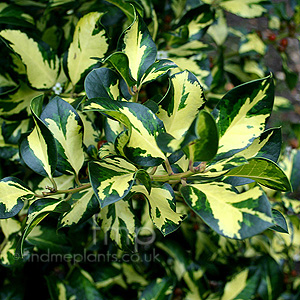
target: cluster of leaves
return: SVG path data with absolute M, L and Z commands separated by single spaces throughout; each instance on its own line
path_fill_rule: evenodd
M 0 34 L 5 60 L 0 74 L 1 150 L 0 212 L 2 236 L 0 262 L 6 268 L 0 296 L 17 299 L 29 296 L 29 292 L 37 281 L 22 283 L 29 273 L 39 278 L 41 262 L 46 282 L 38 280 L 52 299 L 107 299 L 137 298 L 142 299 L 248 299 L 256 295 L 259 299 L 296 299 L 300 282 L 292 278 L 300 247 L 297 195 L 289 192 L 299 190 L 299 150 L 293 149 L 278 162 L 281 150 L 281 129 L 266 127 L 274 102 L 274 78 L 256 62 L 264 56 L 265 46 L 256 32 L 244 34 L 226 26 L 225 11 L 247 18 L 258 17 L 268 10 L 268 1 L 250 0 L 243 3 L 237 0 L 217 1 L 172 1 L 164 3 L 153 1 L 72 1 L 0 3 Z M 226 36 L 230 33 L 241 39 L 238 54 L 225 59 Z M 227 82 L 244 83 L 225 93 Z M 288 22 L 296 24 L 298 8 Z M 212 66 L 209 62 L 209 56 L 218 53 Z M 20 270 L 17 276 L 11 270 Z

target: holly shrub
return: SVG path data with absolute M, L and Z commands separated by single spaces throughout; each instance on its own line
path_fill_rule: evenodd
M 53 1 L 7 1 L 0 4 L 1 69 L 0 73 L 1 149 L 0 213 L 1 223 L 1 299 L 28 299 L 34 297 L 51 299 L 299 299 L 300 224 L 299 219 L 299 145 L 282 153 L 281 128 L 267 125 L 274 105 L 274 76 L 263 63 L 267 47 L 277 45 L 288 87 L 293 90 L 299 78 L 288 65 L 288 39 L 298 38 L 300 4 L 292 3 L 294 15 L 288 15 L 283 4 L 260 0 L 118 1 Z M 244 19 L 258 17 L 269 11 L 270 33 L 265 37 L 259 32 L 242 30 L 225 25 L 230 12 Z M 299 128 L 294 126 L 296 142 Z

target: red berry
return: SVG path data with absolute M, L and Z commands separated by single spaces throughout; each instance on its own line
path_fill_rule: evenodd
M 276 34 L 272 33 L 270 35 L 269 33 L 268 39 L 271 41 L 275 41 L 276 39 Z
M 97 145 L 98 151 L 102 145 L 108 142 L 105 140 L 100 140 L 102 141 L 98 141 Z
M 284 38 L 280 40 L 280 45 L 283 47 L 287 47 L 288 46 L 288 42 L 287 38 Z
M 170 15 L 166 15 L 164 18 L 164 22 L 168 24 L 172 21 L 172 17 Z

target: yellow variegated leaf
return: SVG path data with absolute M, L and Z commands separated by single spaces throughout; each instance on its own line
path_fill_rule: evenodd
M 217 107 L 218 111 L 217 123 L 218 125 L 220 136 L 218 153 L 219 157 L 228 156 L 231 152 L 235 153 L 249 146 L 255 138 L 260 136 L 264 130 L 267 121 L 271 113 L 274 97 L 274 87 L 272 77 L 268 77 L 266 78 L 250 82 L 239 86 L 233 89 L 226 94 L 219 103 Z
M 101 159 L 103 159 L 110 156 L 116 156 L 117 154 L 115 147 L 113 143 L 109 142 L 102 145 L 99 149 L 98 153 L 98 157 Z
M 82 74 L 89 68 L 96 63 L 96 60 L 91 57 L 103 58 L 108 48 L 107 39 L 105 35 L 105 30 L 103 29 L 95 33 L 94 32 L 99 25 L 98 23 L 103 14 L 98 12 L 91 12 L 80 19 L 76 25 L 75 32 L 73 37 L 73 41 L 69 48 L 68 59 L 67 66 L 68 64 L 69 75 L 73 85 L 75 85 L 80 79 Z
M 160 109 L 157 115 L 164 123 L 167 133 L 171 134 L 176 139 L 180 139 L 187 131 L 197 115 L 200 108 L 204 105 L 205 101 L 203 90 L 199 83 L 193 74 L 187 71 L 175 74 L 171 78 L 171 85 L 169 93 L 170 101 L 162 101 L 160 105 Z M 181 121 L 184 120 L 184 123 Z
M 48 177 L 52 178 L 52 174 L 51 165 L 49 161 L 48 154 L 48 146 L 41 132 L 40 127 L 36 126 L 27 138 L 28 146 L 31 151 L 32 151 L 34 156 L 38 159 L 42 169 L 43 169 L 41 172 L 45 171 Z
M 19 179 L 12 177 L 6 177 L 0 180 L 0 189 L 1 193 L 0 198 L 0 219 L 4 219 L 9 218 L 17 214 L 21 210 L 23 206 L 23 202 L 26 200 L 30 200 L 34 199 L 34 193 L 25 186 Z
M 230 238 L 243 239 L 255 235 L 272 226 L 273 222 L 270 204 L 262 189 L 258 186 L 240 194 L 230 185 L 222 182 L 210 182 L 212 183 L 196 184 L 187 185 L 181 189 L 181 193 L 189 206 L 197 214 L 213 229 L 220 234 Z
M 46 58 L 46 51 L 44 50 L 45 53 L 42 53 L 39 44 L 29 37 L 24 33 L 18 30 L 13 30 L 7 29 L 0 32 L 0 36 L 1 36 L 9 42 L 9 46 L 21 57 L 22 61 L 26 66 L 27 74 L 28 79 L 32 87 L 39 89 L 47 89 L 52 87 L 55 83 L 58 75 L 59 67 L 59 60 L 56 55 L 52 55 L 52 57 Z
M 246 269 L 240 272 L 241 273 L 236 274 L 232 280 L 226 283 L 223 296 L 222 296 L 221 300 L 231 300 L 236 299 L 236 296 L 245 288 L 247 279 L 248 277 L 249 269 Z
M 251 18 L 260 17 L 263 13 L 267 11 L 260 3 L 260 2 L 264 2 L 266 0 L 242 0 L 244 1 L 236 0 L 222 0 L 220 4 L 221 7 L 226 10 L 241 17 L 247 18 Z
M 220 46 L 224 44 L 228 34 L 228 29 L 226 19 L 222 10 L 219 10 L 217 11 L 218 17 L 215 23 L 209 27 L 207 32 L 214 40 L 217 45 Z
M 110 116 L 117 120 L 122 124 L 127 127 L 128 131 L 124 131 L 123 134 L 119 135 L 115 145 L 120 153 L 131 161 L 142 166 L 155 166 L 161 164 L 166 158 L 164 154 L 156 143 L 156 138 L 158 134 L 165 131 L 163 124 L 160 119 L 156 117 L 152 111 L 143 105 L 136 103 L 121 101 L 117 101 L 106 99 L 96 98 L 86 102 L 85 110 L 95 110 Z
M 95 193 L 99 201 L 101 208 L 118 201 L 126 196 L 130 190 L 134 182 L 137 170 L 135 166 L 127 161 L 123 158 L 117 157 L 112 158 L 107 158 L 103 160 L 96 162 L 89 162 L 89 170 L 90 180 Z
M 20 231 L 21 229 L 21 224 L 18 220 L 10 218 L 8 219 L 1 219 L 0 222 L 0 227 L 2 231 L 2 232 L 7 239 L 10 235 L 11 235 Z
M 193 57 L 189 58 L 181 57 L 172 57 L 171 59 L 177 66 L 178 64 L 178 68 L 173 70 L 172 73 L 173 74 L 180 71 L 188 70 L 194 74 L 201 85 L 205 90 L 209 87 L 205 84 L 207 77 L 211 76 L 210 75 L 210 71 L 200 67 L 198 63 L 197 62 L 197 58 L 193 59 Z
M 20 113 L 22 111 L 26 111 L 29 115 L 30 113 L 30 103 L 33 98 L 41 94 L 37 91 L 29 88 L 26 84 L 21 82 L 20 86 L 16 93 L 7 95 L 8 96 L 0 100 L 0 113 L 3 117 L 12 115 Z
M 144 73 L 148 68 L 151 65 L 155 62 L 157 52 L 155 43 L 154 43 L 150 34 L 142 18 L 135 12 L 135 17 L 134 21 L 130 26 L 123 34 L 122 38 L 119 43 L 118 47 L 121 51 L 127 55 L 129 62 L 129 68 L 132 76 L 135 80 L 139 81 Z
M 63 214 L 61 218 L 59 223 L 59 227 L 67 227 L 82 223 L 88 219 L 98 211 L 99 204 L 95 196 L 92 188 L 80 191 L 74 195 L 73 195 L 71 200 L 76 202 L 71 206 L 71 210 Z
M 262 40 L 257 34 L 258 33 L 250 33 L 244 37 L 241 41 L 241 45 L 239 49 L 239 53 L 241 54 L 245 54 L 253 51 L 259 53 L 260 55 L 264 55 L 266 51 L 266 46 Z
M 116 242 L 119 247 L 123 249 L 130 248 L 134 245 L 135 241 L 135 215 L 130 201 L 122 199 L 117 202 L 109 205 L 102 208 L 99 214 L 98 221 L 103 231 L 107 234 L 109 233 L 110 238 Z
M 192 40 L 192 41 L 186 43 L 178 47 L 174 48 L 172 48 L 165 53 L 169 56 L 171 56 L 173 57 L 169 59 L 173 60 L 174 59 L 173 56 L 182 57 L 188 56 L 199 53 L 199 49 L 200 50 L 208 48 L 208 45 L 200 41 L 196 40 Z M 181 69 L 186 69 L 190 70 L 189 67 L 185 67 Z
M 152 187 L 150 195 L 144 186 L 139 185 L 132 188 L 131 192 L 141 193 L 145 195 L 148 201 L 149 205 L 150 215 L 153 222 L 156 227 L 161 231 L 164 236 L 176 230 L 180 225 L 185 216 L 179 213 L 176 213 L 176 205 L 174 199 L 174 193 L 170 185 L 165 184 L 161 187 Z
M 40 117 L 41 119 L 47 126 L 53 135 L 56 141 L 58 155 L 57 166 L 57 170 L 63 173 L 73 173 L 78 174 L 82 166 L 84 161 L 83 138 L 83 128 L 81 119 L 74 108 L 68 103 L 57 96 L 56 96 L 45 107 Z

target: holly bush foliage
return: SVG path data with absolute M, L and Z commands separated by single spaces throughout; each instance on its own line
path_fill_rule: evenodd
M 225 11 L 247 18 L 259 17 L 267 10 L 270 1 L 174 1 L 159 3 L 155 1 L 66 1 L 1 3 L 0 10 L 2 49 L 7 56 L 1 62 L 1 149 L 0 214 L 3 239 L 1 246 L 0 262 L 6 269 L 2 285 L 1 298 L 21 299 L 28 297 L 31 283 L 21 284 L 29 271 L 37 278 L 42 270 L 27 270 L 44 263 L 45 282 L 38 278 L 47 299 L 123 299 L 127 297 L 145 299 L 274 299 L 282 295 L 283 299 L 294 299 L 299 282 L 288 277 L 283 283 L 283 270 L 286 275 L 294 268 L 290 256 L 296 257 L 299 246 L 299 205 L 291 191 L 299 188 L 299 150 L 295 149 L 278 159 L 281 152 L 281 128 L 266 126 L 274 105 L 274 76 L 259 66 L 256 55 L 265 55 L 265 45 L 256 32 L 244 34 L 226 26 Z M 225 41 L 230 31 L 242 40 L 238 50 L 239 63 L 224 59 Z M 225 82 L 234 75 L 237 86 L 225 93 Z M 298 5 L 294 16 L 284 22 L 298 25 Z M 209 53 L 217 53 L 215 64 L 209 67 Z M 48 261 L 42 261 L 42 254 L 47 254 Z M 38 256 L 40 264 L 33 263 Z

